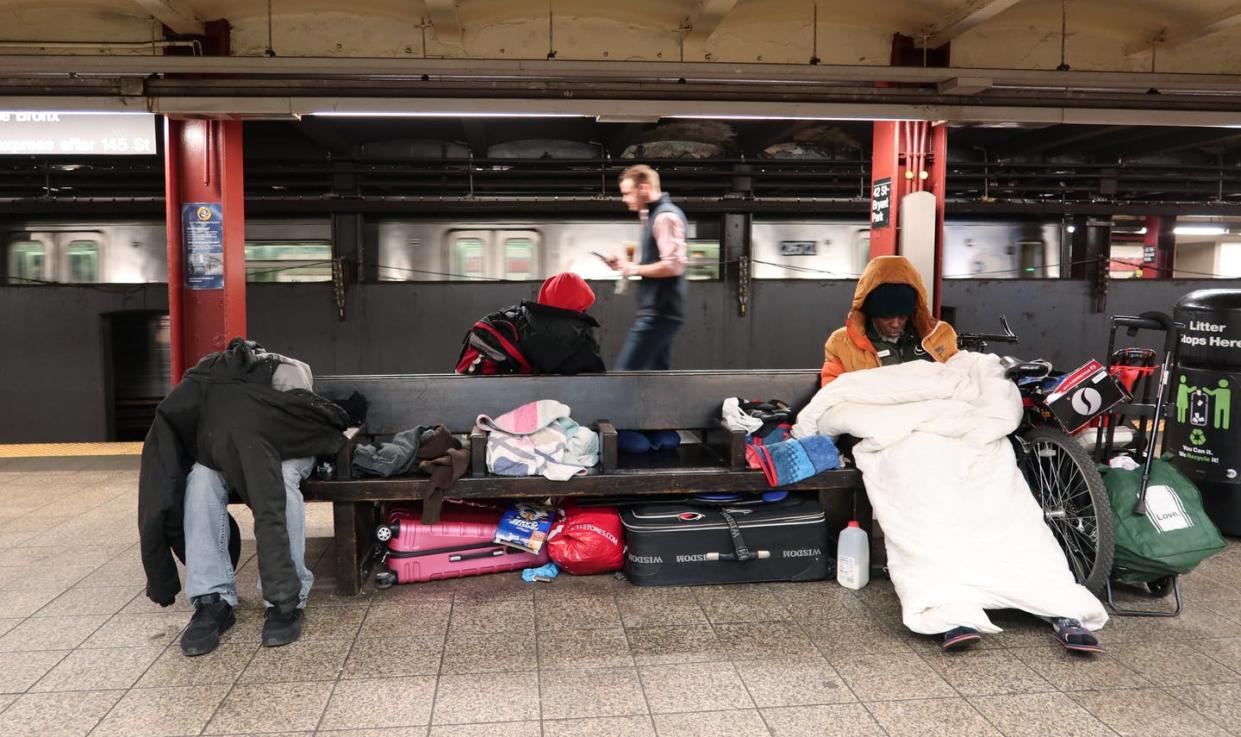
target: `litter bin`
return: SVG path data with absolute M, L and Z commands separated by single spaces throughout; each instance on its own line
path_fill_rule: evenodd
M 1165 450 L 1174 454 L 1174 465 L 1199 486 L 1207 513 L 1222 531 L 1231 535 L 1241 535 L 1241 419 L 1236 416 L 1237 396 L 1241 391 L 1241 290 L 1208 289 L 1191 292 L 1180 299 L 1174 308 L 1174 319 L 1185 326 L 1181 335 L 1176 368 L 1173 372 L 1171 401 L 1167 417 Z

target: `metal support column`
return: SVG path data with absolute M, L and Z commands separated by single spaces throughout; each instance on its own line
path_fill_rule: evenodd
M 940 303 L 947 154 L 946 126 L 925 121 L 876 121 L 873 126 L 870 257 L 900 254 L 914 256 L 902 250 L 901 243 L 925 242 L 934 254 L 926 260 L 932 266 L 922 275 L 933 298 L 933 310 L 938 314 Z M 933 233 L 928 241 L 925 233 L 901 233 L 900 204 L 906 196 L 917 192 L 929 193 L 935 197 Z
M 1147 216 L 1145 223 L 1146 231 L 1143 241 L 1143 253 L 1141 277 L 1145 279 L 1171 279 L 1173 274 L 1175 247 L 1175 216 Z
M 224 348 L 232 337 L 246 335 L 242 121 L 165 119 L 165 161 L 169 302 L 171 333 L 171 365 L 173 382 L 179 381 L 185 370 L 206 354 Z

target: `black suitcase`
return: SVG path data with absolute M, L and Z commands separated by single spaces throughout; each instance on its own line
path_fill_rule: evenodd
M 630 582 L 640 586 L 693 585 L 754 582 L 822 580 L 830 576 L 831 562 L 825 518 L 817 498 L 792 495 L 776 503 L 710 505 L 699 503 L 645 504 L 624 508 L 621 513 L 626 543 L 624 571 Z

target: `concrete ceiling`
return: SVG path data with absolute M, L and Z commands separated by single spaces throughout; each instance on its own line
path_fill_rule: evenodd
M 151 54 L 150 42 L 165 40 L 165 27 L 180 34 L 198 34 L 208 20 L 228 20 L 234 56 L 262 56 L 270 50 L 279 56 L 329 56 L 482 59 L 554 59 L 644 61 L 704 61 L 806 64 L 813 56 L 823 64 L 888 65 L 894 32 L 934 45 L 950 42 L 953 68 L 1054 69 L 1063 62 L 1076 70 L 1231 74 L 1241 67 L 1241 4 L 1234 0 L 876 0 L 861 2 L 797 0 L 630 0 L 618 3 L 593 0 L 276 0 L 260 0 L 0 0 L 0 54 L 84 53 Z

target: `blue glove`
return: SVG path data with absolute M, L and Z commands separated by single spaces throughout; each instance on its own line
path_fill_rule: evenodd
M 522 572 L 522 579 L 527 582 L 544 581 L 549 581 L 555 578 L 559 572 L 558 566 L 554 563 L 549 562 L 548 564 L 538 567 L 524 569 Z

